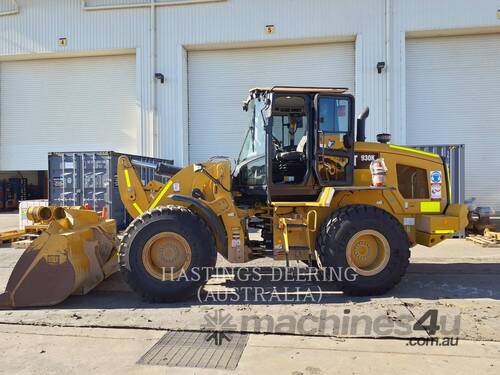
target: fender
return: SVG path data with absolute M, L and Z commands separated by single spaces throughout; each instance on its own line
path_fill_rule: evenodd
M 167 197 L 173 201 L 186 203 L 188 207 L 192 205 L 192 206 L 196 207 L 198 213 L 207 224 L 212 231 L 215 237 L 217 248 L 222 256 L 227 259 L 228 255 L 227 240 L 227 236 L 226 231 L 221 221 L 217 215 L 202 201 L 193 197 L 188 196 L 184 195 L 174 194 Z

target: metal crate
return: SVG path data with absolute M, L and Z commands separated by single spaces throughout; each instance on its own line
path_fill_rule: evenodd
M 115 219 L 119 229 L 125 229 L 131 220 L 121 200 L 118 188 L 117 169 L 118 158 L 122 155 L 127 155 L 131 160 L 154 165 L 161 163 L 173 164 L 173 161 L 134 155 L 118 153 L 111 151 L 97 151 L 95 152 L 57 152 L 49 153 L 48 159 L 49 169 L 49 204 L 65 206 L 81 206 L 85 205 L 101 214 L 105 207 L 107 212 L 106 217 Z M 154 169 L 135 165 L 137 172 L 144 184 L 154 179 L 163 183 L 167 182 L 165 177 L 155 174 Z

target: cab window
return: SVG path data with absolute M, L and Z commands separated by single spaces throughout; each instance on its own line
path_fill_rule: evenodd
M 332 134 L 345 133 L 349 132 L 349 104 L 347 99 L 341 99 L 333 97 L 324 96 L 319 99 L 319 126 L 321 131 Z
M 318 133 L 316 164 L 316 168 L 321 184 L 327 186 L 346 185 L 352 182 L 352 168 L 353 158 L 351 123 L 352 120 L 351 105 L 349 97 L 345 97 L 325 95 L 318 95 L 317 99 L 317 113 L 316 117 Z

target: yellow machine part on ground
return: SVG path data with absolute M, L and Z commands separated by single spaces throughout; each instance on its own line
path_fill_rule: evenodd
M 114 220 L 107 220 L 100 217 L 97 212 L 88 210 L 64 208 L 65 217 L 50 222 L 47 229 L 29 245 L 15 266 L 7 284 L 5 292 L 0 295 L 0 308 L 7 308 L 55 305 L 63 301 L 72 294 L 86 294 L 107 277 L 118 270 L 116 230 L 116 224 Z

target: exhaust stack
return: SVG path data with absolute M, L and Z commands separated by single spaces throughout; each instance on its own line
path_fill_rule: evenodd
M 366 119 L 369 115 L 369 109 L 367 106 L 364 111 L 359 115 L 357 120 L 356 141 L 359 142 L 365 142 L 366 138 L 365 133 L 365 121 Z

